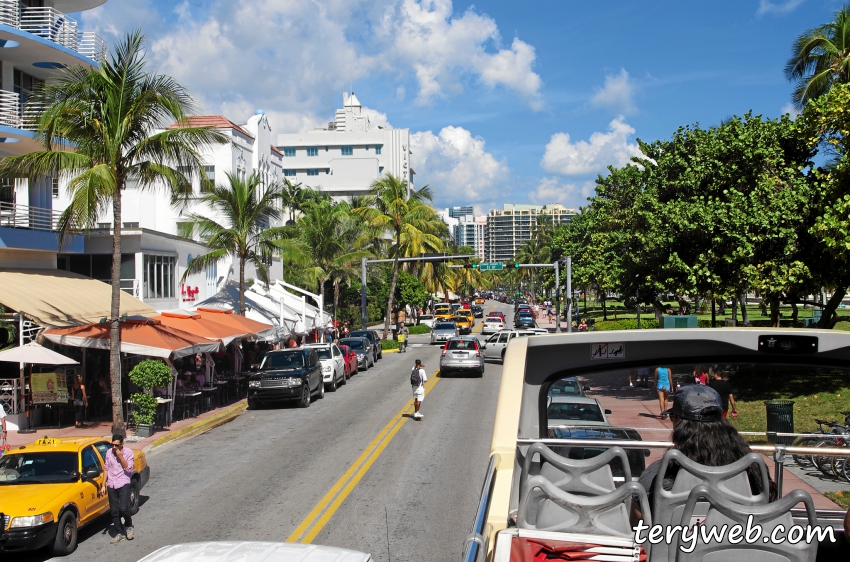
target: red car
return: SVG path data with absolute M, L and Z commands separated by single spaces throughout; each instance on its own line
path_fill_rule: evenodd
M 491 311 L 488 315 L 488 317 L 496 317 L 500 318 L 504 323 L 505 320 L 505 316 L 503 312 L 499 311 Z
M 356 352 L 347 346 L 343 345 L 338 346 L 343 355 L 345 367 L 345 377 L 349 378 L 358 372 L 358 360 Z

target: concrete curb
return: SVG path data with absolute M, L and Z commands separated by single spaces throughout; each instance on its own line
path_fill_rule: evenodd
M 190 424 L 177 430 L 168 433 L 156 439 L 148 445 L 143 448 L 143 452 L 147 453 L 155 448 L 174 440 L 187 437 L 206 430 L 212 429 L 230 421 L 240 415 L 247 407 L 247 399 L 243 399 L 235 404 L 209 417 Z
M 389 353 L 398 353 L 399 351 L 397 348 L 395 349 L 390 349 L 382 350 L 382 354 Z

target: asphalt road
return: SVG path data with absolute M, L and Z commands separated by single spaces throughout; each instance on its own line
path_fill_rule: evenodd
M 80 531 L 78 550 L 65 561 L 135 561 L 162 546 L 182 542 L 218 540 L 269 540 L 278 541 L 311 535 L 312 542 L 370 552 L 376 561 L 457 562 L 460 558 L 463 542 L 470 531 L 486 467 L 501 372 L 499 363 L 487 363 L 484 378 L 434 377 L 439 367 L 440 348 L 427 346 L 427 336 L 413 336 L 407 354 L 389 353 L 373 368 L 354 376 L 349 383 L 303 410 L 287 405 L 246 412 L 227 424 L 190 439 L 169 444 L 149 454 L 152 478 L 142 492 L 143 505 L 134 520 L 136 540 L 110 545 L 111 521 L 108 515 Z M 415 358 L 423 359 L 431 379 L 422 408 L 424 420 L 419 423 L 400 411 L 411 400 L 409 373 Z M 9 556 L 10 560 L 46 560 L 44 552 Z M 498 305 L 510 318 L 512 306 Z M 324 498 L 325 509 L 313 510 Z M 492 300 L 487 302 L 485 312 L 493 308 Z

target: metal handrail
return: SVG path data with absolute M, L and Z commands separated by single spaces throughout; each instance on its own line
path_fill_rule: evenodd
M 106 59 L 108 52 L 108 45 L 106 41 L 94 32 L 80 32 L 78 38 L 78 52 L 83 55 L 99 63 L 103 63 Z
M 20 28 L 20 6 L 18 0 L 0 0 L 0 24 L 7 25 L 16 28 Z
M 483 551 L 484 541 L 483 533 L 486 514 L 490 502 L 496 466 L 500 458 L 499 454 L 494 454 L 490 460 L 475 518 L 472 531 L 464 543 L 463 558 L 464 562 L 476 562 L 479 558 L 479 553 Z
M 31 33 L 76 51 L 78 47 L 77 21 L 62 12 L 51 7 L 25 7 L 21 10 L 20 23 L 20 29 Z
M 4 90 L 0 90 L 0 124 L 6 125 L 11 127 L 20 128 L 21 124 L 20 94 Z
M 26 229 L 48 231 L 55 231 L 57 230 L 61 214 L 48 209 L 4 202 L 0 202 L 0 227 L 22 228 Z

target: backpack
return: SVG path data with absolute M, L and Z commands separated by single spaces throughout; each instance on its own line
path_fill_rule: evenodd
M 411 372 L 410 378 L 410 382 L 412 386 L 417 387 L 422 385 L 422 380 L 419 368 L 416 367 L 415 366 Z

